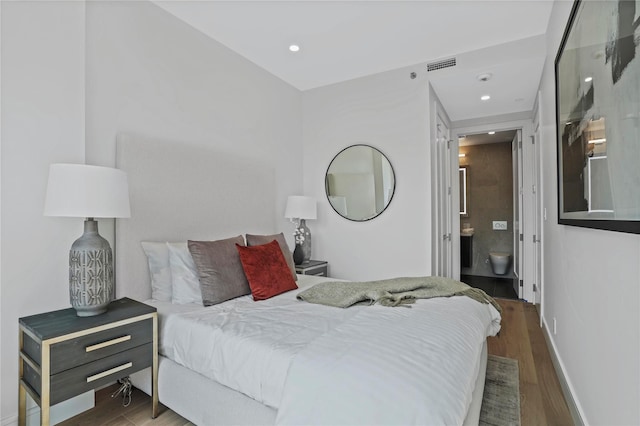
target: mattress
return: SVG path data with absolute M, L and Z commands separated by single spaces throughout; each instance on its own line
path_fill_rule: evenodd
M 255 302 L 247 296 L 209 307 L 148 301 L 159 311 L 160 354 L 175 363 L 247 396 L 277 411 L 278 424 L 389 423 L 409 422 L 415 423 L 462 424 L 472 399 L 485 338 L 499 331 L 500 316 L 492 306 L 480 304 L 466 297 L 441 298 L 418 301 L 410 307 L 357 306 L 347 309 L 332 308 L 298 301 L 295 297 L 298 291 L 292 291 L 265 301 Z M 298 284 L 303 289 L 327 278 L 300 276 Z

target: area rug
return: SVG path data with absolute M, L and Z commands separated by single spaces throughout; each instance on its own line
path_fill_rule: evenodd
M 488 358 L 484 392 L 480 416 L 479 425 L 486 426 L 505 426 L 520 425 L 520 405 L 519 382 L 519 369 L 517 360 L 493 355 L 489 355 Z

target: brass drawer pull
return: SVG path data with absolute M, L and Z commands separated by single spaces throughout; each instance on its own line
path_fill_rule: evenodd
M 86 352 L 90 352 L 96 350 L 113 345 L 127 341 L 131 339 L 131 335 L 127 335 L 121 337 L 100 343 L 89 346 L 86 347 Z
M 94 381 L 112 374 L 126 369 L 132 366 L 132 362 L 128 362 L 128 363 L 113 368 L 109 370 L 90 376 L 86 379 L 87 383 Z

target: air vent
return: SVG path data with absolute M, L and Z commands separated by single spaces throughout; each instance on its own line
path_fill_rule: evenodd
M 427 71 L 429 72 L 434 71 L 445 68 L 452 67 L 456 66 L 456 58 L 449 58 L 451 59 L 447 59 L 435 62 L 429 63 L 427 65 Z

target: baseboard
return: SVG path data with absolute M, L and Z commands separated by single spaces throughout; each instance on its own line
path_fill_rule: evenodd
M 574 391 L 569 379 L 565 373 L 564 365 L 559 357 L 555 343 L 551 337 L 547 323 L 543 317 L 543 334 L 547 344 L 553 365 L 568 407 L 575 426 L 576 425 L 584 426 L 586 424 L 584 420 L 584 413 L 578 401 L 574 397 Z
M 51 407 L 50 416 L 51 424 L 56 424 L 94 407 L 95 403 L 94 391 L 91 390 L 68 400 L 59 403 Z M 37 426 L 40 422 L 40 407 L 31 401 L 31 398 L 27 397 L 28 403 L 26 422 L 27 426 Z M 1 419 L 1 426 L 18 426 L 18 415 L 14 414 Z

